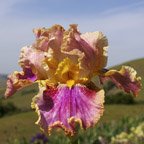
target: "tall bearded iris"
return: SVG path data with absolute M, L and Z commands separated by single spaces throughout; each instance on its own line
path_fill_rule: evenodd
M 40 126 L 45 132 L 50 134 L 52 129 L 56 127 L 64 130 L 66 134 L 70 135 L 74 135 L 76 131 L 76 123 L 78 123 L 82 129 L 86 129 L 90 127 L 95 125 L 102 115 L 104 110 L 104 90 L 95 85 L 91 80 L 93 76 L 97 76 L 100 80 L 101 84 L 107 79 L 111 79 L 116 85 L 118 87 L 129 93 L 131 92 L 136 96 L 140 89 L 140 77 L 136 77 L 136 71 L 132 68 L 127 66 L 123 66 L 120 71 L 112 70 L 106 70 L 105 68 L 107 61 L 107 56 L 108 42 L 105 36 L 100 32 L 89 32 L 82 35 L 77 29 L 77 25 L 70 25 L 70 29 L 66 30 L 60 25 L 55 25 L 48 29 L 44 28 L 38 29 L 33 29 L 36 36 L 36 40 L 33 44 L 29 46 L 23 47 L 21 51 L 19 63 L 22 68 L 22 72 L 15 72 L 8 76 L 7 87 L 6 94 L 5 92 L 6 98 L 10 96 L 20 89 L 33 83 L 39 83 L 39 93 L 33 98 L 32 103 L 32 108 L 36 109 L 39 117 L 37 122 Z

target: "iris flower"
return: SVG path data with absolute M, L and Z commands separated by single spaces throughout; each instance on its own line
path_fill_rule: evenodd
M 72 24 L 68 30 L 65 30 L 61 25 L 55 25 L 50 28 L 44 28 L 34 29 L 34 33 L 36 37 L 35 41 L 32 45 L 26 46 L 21 49 L 19 64 L 22 68 L 21 72 L 14 72 L 8 76 L 7 85 L 5 96 L 8 97 L 12 95 L 19 90 L 24 87 L 30 85 L 34 83 L 38 83 L 39 89 L 39 93 L 33 98 L 32 103 L 32 108 L 34 108 L 38 114 L 38 119 L 36 123 L 40 125 L 40 126 L 46 133 L 50 134 L 53 128 L 60 128 L 64 130 L 67 135 L 73 136 L 76 132 L 77 128 L 76 127 L 78 123 L 82 129 L 86 129 L 90 127 L 95 125 L 103 114 L 104 108 L 104 90 L 97 85 L 92 82 L 92 78 L 96 75 L 102 84 L 109 79 L 113 81 L 116 85 L 118 87 L 129 93 L 133 93 L 136 97 L 137 96 L 141 86 L 140 79 L 141 78 L 136 76 L 136 71 L 132 68 L 128 66 L 123 66 L 119 71 L 115 70 L 108 70 L 105 68 L 107 63 L 107 56 L 108 42 L 106 36 L 101 32 L 89 32 L 82 34 L 77 30 L 77 25 Z

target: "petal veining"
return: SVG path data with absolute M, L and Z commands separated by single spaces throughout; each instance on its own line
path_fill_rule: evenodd
M 38 121 L 37 122 L 42 128 L 46 132 L 51 133 L 52 128 L 56 128 L 60 127 L 67 133 L 65 134 L 74 135 L 76 131 L 75 123 L 79 123 L 81 127 L 81 128 L 85 129 L 95 125 L 103 113 L 104 93 L 103 89 L 98 91 L 88 89 L 87 87 L 83 85 L 78 84 L 70 88 L 66 85 L 60 85 L 57 87 L 50 87 L 46 89 L 43 93 L 41 93 L 33 99 L 33 105 L 40 116 Z

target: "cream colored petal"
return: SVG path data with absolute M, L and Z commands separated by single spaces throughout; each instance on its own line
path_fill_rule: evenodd
M 98 73 L 98 71 L 105 67 L 106 66 L 107 58 L 107 51 L 108 43 L 106 38 L 101 32 L 97 32 L 91 33 L 80 34 L 77 29 L 77 25 L 71 25 L 69 30 L 67 31 L 65 31 L 62 46 L 62 52 L 68 55 L 69 58 L 69 55 L 77 56 L 78 58 L 78 62 L 81 69 L 81 72 L 80 72 L 83 77 L 87 77 L 90 78 L 94 75 Z
M 47 29 L 45 28 L 34 29 L 34 34 L 35 32 L 36 38 L 37 38 L 35 44 L 34 42 L 33 47 L 35 47 L 37 49 L 44 51 L 48 51 L 49 48 L 51 48 L 55 50 L 59 50 L 61 45 L 63 36 L 64 28 L 62 26 L 58 25 L 56 25 L 52 26 L 53 27 Z
M 96 71 L 99 70 L 100 70 L 106 66 L 107 62 L 107 56 L 108 42 L 106 36 L 101 32 L 89 32 L 84 34 L 83 34 L 80 36 L 83 40 L 87 42 L 87 43 L 90 47 L 91 48 L 86 50 L 87 52 L 87 54 L 88 52 L 90 56 L 89 57 L 91 58 L 91 62 L 94 62 L 91 65 L 92 67 L 93 65 Z

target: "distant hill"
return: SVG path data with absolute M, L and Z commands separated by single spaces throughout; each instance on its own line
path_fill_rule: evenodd
M 7 79 L 7 75 L 3 74 L 0 74 L 0 82 L 2 80 L 6 80 Z
M 6 86 L 6 83 L 7 75 L 3 74 L 0 74 L 0 89 Z

